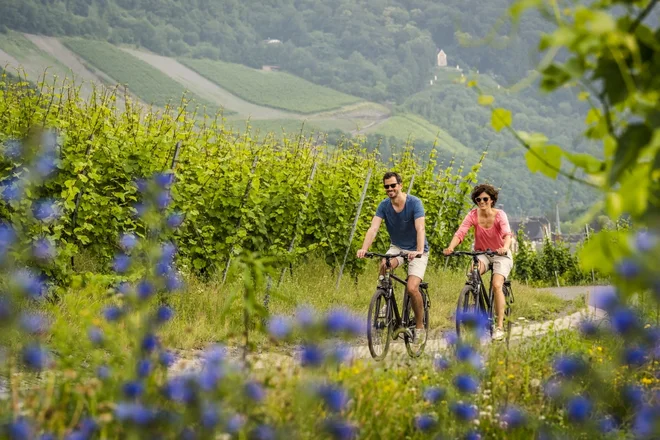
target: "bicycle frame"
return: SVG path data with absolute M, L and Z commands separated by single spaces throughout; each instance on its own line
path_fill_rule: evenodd
M 479 259 L 474 255 L 472 256 L 473 262 L 473 266 L 467 282 L 473 285 L 475 288 L 472 292 L 478 292 L 478 298 L 474 298 L 476 303 L 478 301 L 482 310 L 486 310 L 490 320 L 493 316 L 494 294 L 492 285 L 493 277 L 493 273 L 490 269 L 491 275 L 490 284 L 488 293 L 486 292 L 482 276 L 479 270 Z
M 407 288 L 407 281 L 391 273 L 392 268 L 391 267 L 389 258 L 386 258 L 386 262 L 388 270 L 387 271 L 384 279 L 386 283 L 385 290 L 386 288 L 386 298 L 393 304 L 394 318 L 394 323 L 397 330 L 404 327 L 403 318 L 399 312 L 393 285 L 391 279 L 395 280 L 404 286 L 404 291 L 403 304 L 405 304 L 406 295 L 408 295 Z

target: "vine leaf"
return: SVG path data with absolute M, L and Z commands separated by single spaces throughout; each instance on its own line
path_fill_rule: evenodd
M 556 179 L 561 165 L 561 159 L 564 153 L 560 146 L 554 145 L 536 145 L 530 147 L 525 156 L 526 158 L 528 168 L 532 173 L 539 172 L 553 179 Z
M 510 111 L 506 109 L 502 108 L 497 108 L 492 111 L 491 123 L 492 127 L 498 132 L 502 130 L 502 129 L 506 127 L 510 127 L 512 122 L 512 115 Z

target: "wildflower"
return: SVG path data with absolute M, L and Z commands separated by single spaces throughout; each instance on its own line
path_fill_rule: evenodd
M 209 391 L 215 388 L 218 382 L 224 375 L 224 370 L 220 367 L 217 366 L 213 367 L 205 367 L 200 374 L 197 379 L 201 389 L 205 391 Z
M 654 248 L 658 241 L 657 237 L 652 233 L 648 231 L 640 231 L 635 234 L 634 240 L 634 246 L 638 252 L 642 252 L 643 253 L 651 251 Z
M 232 434 L 236 433 L 242 428 L 245 423 L 245 417 L 239 414 L 235 414 L 228 418 L 225 428 L 227 433 Z
M 124 254 L 117 254 L 114 259 L 112 268 L 114 272 L 119 274 L 123 274 L 127 272 L 131 264 L 131 258 Z
M 125 282 L 120 282 L 115 288 L 115 290 L 119 293 L 123 295 L 129 295 L 131 291 L 131 287 L 130 283 L 123 281 Z
M 479 386 L 479 381 L 473 377 L 468 375 L 461 374 L 454 378 L 454 385 L 460 392 L 467 393 L 476 393 Z
M 90 326 L 87 333 L 88 335 L 89 340 L 95 345 L 101 345 L 104 341 L 104 336 L 102 330 L 95 326 Z
M 171 172 L 165 172 L 161 173 L 157 173 L 153 175 L 153 180 L 159 188 L 165 189 L 169 189 L 174 181 L 175 175 Z
M 103 314 L 104 316 L 107 321 L 115 321 L 117 320 L 123 315 L 124 311 L 118 307 L 116 306 L 108 306 L 104 309 Z
M 594 289 L 593 295 L 594 301 L 594 306 L 598 308 L 603 310 L 610 311 L 620 303 L 617 292 L 615 288 L 611 286 L 602 286 Z
M 482 438 L 481 434 L 477 431 L 476 430 L 472 430 L 467 433 L 464 438 L 466 440 L 481 440 Z M 475 422 L 477 421 L 479 420 L 475 420 Z
M 580 358 L 576 356 L 564 356 L 557 358 L 554 362 L 554 370 L 562 376 L 569 378 L 571 378 L 583 373 L 586 371 L 587 367 L 584 361 Z
M 644 350 L 638 347 L 626 347 L 624 354 L 624 362 L 626 365 L 637 366 L 642 366 L 647 360 L 646 354 Z
M 330 385 L 325 385 L 319 388 L 319 394 L 323 399 L 326 404 L 331 411 L 335 412 L 339 412 L 344 408 L 348 401 L 348 396 L 347 391 L 339 387 Z
M 451 409 L 458 419 L 464 421 L 468 421 L 472 420 L 476 418 L 478 413 L 477 409 L 473 406 L 462 402 L 458 402 L 451 405 Z
M 350 440 L 356 438 L 357 434 L 357 427 L 354 425 L 343 420 L 336 418 L 329 418 L 324 421 L 324 427 L 325 431 L 329 433 L 332 438 L 336 440 Z
M 630 333 L 634 329 L 638 327 L 639 325 L 638 319 L 636 315 L 631 309 L 625 308 L 618 308 L 612 315 L 611 319 L 611 323 L 614 330 L 617 334 L 624 335 Z
M 97 431 L 99 427 L 95 420 L 92 418 L 87 417 L 80 422 L 79 432 L 84 436 L 82 437 L 86 438 L 90 436 Z
M 32 212 L 35 219 L 42 221 L 51 221 L 60 216 L 60 212 L 54 200 L 46 199 L 33 202 Z
M 318 346 L 312 344 L 310 345 L 305 345 L 302 347 L 301 358 L 301 366 L 318 366 L 322 363 L 324 359 L 324 355 L 322 351 Z
M 450 366 L 450 364 L 448 360 L 444 357 L 440 355 L 436 357 L 435 358 L 433 364 L 436 371 L 442 371 L 447 370 Z
M 576 396 L 571 399 L 567 404 L 567 415 L 570 422 L 577 423 L 581 423 L 586 421 L 589 416 L 591 412 L 592 407 L 592 403 L 586 398 L 582 396 Z
M 51 153 L 44 154 L 37 158 L 34 164 L 34 169 L 37 175 L 42 178 L 46 178 L 50 176 L 56 170 L 57 166 L 57 155 L 53 152 L 49 152 Z
M 142 405 L 138 403 L 121 403 L 115 406 L 115 417 L 121 422 L 130 421 L 138 425 L 146 425 L 156 418 L 155 413 Z
M 173 262 L 174 257 L 177 251 L 175 245 L 170 242 L 166 242 L 161 245 L 161 261 L 169 264 L 169 263 Z
M 148 359 L 142 359 L 138 361 L 136 368 L 136 372 L 138 377 L 143 378 L 147 377 L 151 372 L 152 370 L 152 364 L 150 360 Z
M 472 357 L 472 356 L 475 352 L 473 348 L 471 347 L 472 346 L 460 344 L 456 349 L 456 356 L 459 361 L 465 361 Z
M 205 352 L 204 357 L 207 365 L 217 365 L 224 361 L 226 354 L 226 350 L 224 346 L 217 344 L 212 346 Z
M 2 156 L 10 161 L 16 161 L 22 157 L 23 151 L 23 144 L 19 140 L 13 139 L 9 139 L 4 142 L 3 147 L 1 151 Z
M 507 429 L 514 429 L 523 426 L 526 422 L 526 417 L 522 410 L 514 406 L 508 406 L 503 412 L 501 418 L 507 425 Z
M 265 397 L 265 390 L 258 382 L 252 381 L 246 383 L 244 387 L 244 391 L 247 397 L 252 400 L 256 402 L 262 401 Z
M 45 285 L 40 279 L 40 277 L 36 276 L 33 272 L 27 269 L 20 269 L 13 275 L 13 281 L 20 291 L 32 299 L 37 299 L 43 296 L 43 293 L 45 289 Z
M 180 278 L 177 274 L 171 272 L 169 273 L 168 273 L 165 279 L 165 287 L 166 291 L 170 292 L 174 292 L 181 289 L 182 287 L 182 282 Z
M 99 379 L 104 380 L 108 379 L 110 376 L 111 371 L 110 370 L 108 366 L 104 365 L 97 367 L 97 370 L 96 374 Z
M 252 430 L 249 435 L 249 440 L 274 440 L 276 437 L 274 429 L 270 426 L 266 424 L 261 424 Z
M 303 329 L 311 327 L 314 323 L 314 310 L 307 306 L 301 306 L 296 311 L 296 319 L 298 323 Z
M 604 417 L 598 421 L 598 429 L 599 429 L 601 433 L 609 433 L 616 429 L 616 425 L 615 421 L 610 415 Z
M 156 205 L 160 211 L 165 210 L 170 204 L 172 199 L 170 193 L 167 191 L 162 191 L 156 195 Z
M 432 415 L 428 414 L 424 414 L 415 417 L 415 426 L 418 430 L 423 431 L 428 431 L 435 427 L 437 423 L 436 419 Z
M 273 316 L 269 321 L 268 326 L 268 330 L 270 335 L 274 338 L 279 339 L 283 339 L 287 337 L 291 333 L 292 327 L 290 321 L 286 318 L 282 316 Z
M 147 280 L 142 280 L 137 284 L 136 291 L 139 299 L 144 300 L 148 299 L 155 291 L 153 284 Z
M 148 190 L 148 184 L 147 180 L 142 178 L 137 178 L 139 179 L 135 179 L 134 183 L 139 192 L 144 193 Z
M 352 355 L 350 347 L 346 344 L 340 343 L 336 343 L 332 348 L 330 352 L 330 357 L 339 363 L 343 363 L 348 361 L 351 359 Z
M 346 330 L 348 328 L 351 317 L 349 313 L 345 310 L 341 309 L 333 309 L 327 314 L 326 321 L 326 325 L 327 331 L 331 332 L 336 333 Z
M 179 227 L 183 222 L 184 218 L 183 214 L 179 213 L 174 213 L 167 217 L 167 226 L 172 229 L 175 229 Z
M 174 377 L 167 382 L 163 387 L 161 391 L 166 398 L 175 402 L 186 403 L 192 402 L 194 398 L 194 392 L 189 383 L 188 377 Z
M 48 366 L 50 362 L 50 357 L 47 351 L 36 343 L 32 343 L 23 349 L 22 355 L 23 363 L 29 368 L 35 370 L 42 370 Z
M 8 425 L 7 432 L 10 439 L 15 440 L 31 440 L 34 436 L 34 429 L 29 421 L 23 417 L 20 417 Z
M 435 403 L 445 398 L 446 392 L 444 389 L 437 387 L 428 387 L 424 392 L 424 400 L 425 400 L 431 403 Z
M 445 339 L 446 339 L 448 345 L 455 345 L 458 341 L 458 334 L 457 336 L 456 332 L 450 332 L 445 335 Z
M 621 393 L 624 401 L 632 407 L 637 407 L 643 404 L 644 393 L 642 388 L 638 386 L 632 385 L 627 385 L 622 388 Z
M 5 223 L 0 223 L 0 255 L 4 255 L 8 251 L 10 246 L 15 242 L 16 238 L 16 234 L 12 226 Z
M 161 365 L 165 367 L 169 367 L 174 364 L 175 360 L 175 355 L 169 351 L 162 351 L 159 355 L 159 361 Z
M 652 406 L 645 406 L 636 413 L 633 423 L 633 432 L 636 434 L 637 438 L 651 438 L 654 434 L 657 435 L 658 431 L 658 420 L 660 420 L 660 406 L 656 405 Z
M 153 351 L 158 345 L 158 341 L 155 335 L 154 335 L 150 333 L 146 334 L 142 340 L 141 347 L 143 351 L 148 353 Z
M 632 279 L 636 277 L 640 274 L 641 270 L 639 264 L 635 261 L 629 258 L 624 258 L 616 265 L 616 270 L 619 275 L 625 279 Z
M 124 394 L 129 398 L 135 398 L 139 396 L 144 392 L 144 388 L 141 382 L 135 381 L 129 381 L 124 384 L 123 389 Z
M 203 408 L 201 416 L 201 423 L 204 428 L 208 429 L 212 429 L 219 423 L 220 419 L 217 409 L 210 405 L 208 405 Z
M 138 218 L 143 218 L 147 211 L 147 207 L 144 203 L 138 202 L 133 205 L 133 209 L 135 210 L 135 216 Z
M 598 328 L 594 322 L 590 320 L 584 320 L 580 322 L 579 327 L 581 333 L 587 337 L 596 335 L 598 332 Z
M 134 249 L 138 242 L 136 235 L 132 233 L 124 233 L 120 238 L 119 243 L 121 248 L 126 252 L 128 252 Z
M 48 324 L 46 320 L 41 316 L 37 314 L 22 314 L 20 321 L 21 328 L 26 332 L 30 334 L 41 334 L 46 332 L 48 328 Z
M 0 185 L 0 194 L 3 200 L 7 203 L 19 201 L 22 197 L 24 191 L 22 182 L 15 178 L 11 178 L 3 181 Z
M 555 398 L 559 397 L 562 391 L 562 385 L 560 380 L 556 379 L 551 379 L 546 382 L 543 390 L 545 395 L 550 398 Z
M 32 254 L 34 258 L 40 261 L 45 262 L 51 261 L 55 257 L 56 253 L 56 248 L 48 239 L 44 238 L 40 238 L 32 243 Z

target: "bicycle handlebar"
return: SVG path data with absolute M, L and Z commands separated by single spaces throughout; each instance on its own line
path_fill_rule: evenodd
M 368 252 L 365 254 L 365 258 L 379 257 L 389 259 L 399 257 L 407 257 L 409 253 L 403 252 L 401 252 L 397 254 L 381 254 L 372 252 Z M 423 254 L 419 254 L 414 258 L 421 258 Z
M 500 255 L 495 252 L 489 249 L 485 250 L 487 251 L 466 252 L 468 251 L 455 251 L 448 255 L 446 255 L 447 257 L 452 256 L 473 256 L 484 255 L 493 256 Z

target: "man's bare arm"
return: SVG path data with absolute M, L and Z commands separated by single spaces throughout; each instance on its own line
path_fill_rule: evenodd
M 363 243 L 360 249 L 358 250 L 357 255 L 358 258 L 363 258 L 366 253 L 376 237 L 382 221 L 382 218 L 375 216 L 372 219 L 371 225 L 365 235 Z

